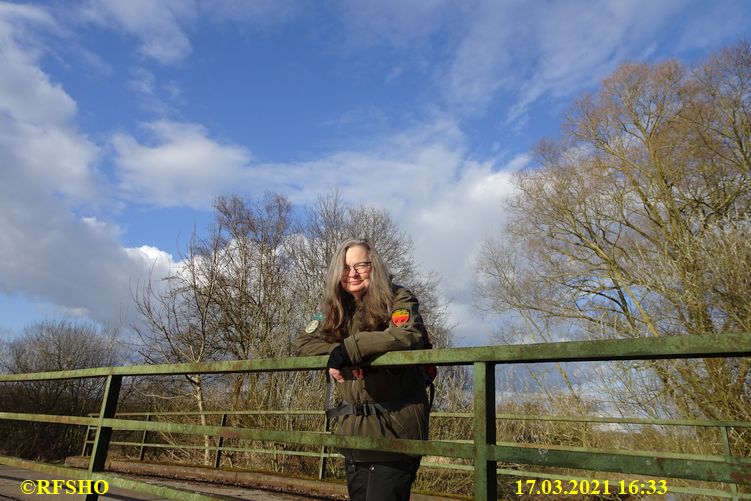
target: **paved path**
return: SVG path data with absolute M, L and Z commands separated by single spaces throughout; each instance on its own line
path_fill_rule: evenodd
M 128 478 L 137 478 L 191 492 L 198 492 L 228 499 L 240 499 L 254 501 L 300 501 L 321 498 L 313 498 L 249 488 L 217 485 L 198 482 L 168 480 L 132 476 Z M 21 490 L 21 483 L 25 480 L 50 480 L 54 477 L 50 475 L 29 470 L 0 465 L 0 501 L 78 501 L 82 496 L 61 493 L 56 495 L 52 494 L 42 496 L 33 494 L 24 494 Z M 160 501 L 164 498 L 138 493 L 117 488 L 113 488 L 106 494 L 98 497 L 103 501 Z

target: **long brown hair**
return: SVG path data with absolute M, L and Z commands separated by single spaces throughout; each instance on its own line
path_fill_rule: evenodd
M 349 239 L 341 244 L 334 255 L 329 265 L 322 304 L 324 320 L 321 329 L 325 340 L 329 342 L 339 342 L 348 335 L 347 325 L 356 308 L 356 299 L 342 288 L 341 281 L 347 250 L 358 246 L 366 249 L 371 266 L 370 275 L 370 285 L 361 298 L 363 309 L 363 330 L 381 330 L 386 327 L 393 302 L 393 291 L 389 271 L 378 253 L 369 240 L 365 239 Z

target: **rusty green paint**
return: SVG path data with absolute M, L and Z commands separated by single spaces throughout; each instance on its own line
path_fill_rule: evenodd
M 723 456 L 674 452 L 662 452 L 639 450 L 627 450 L 609 451 L 602 449 L 582 447 L 547 445 L 538 445 L 528 444 L 520 445 L 514 442 L 498 442 L 497 445 L 506 447 L 542 450 L 572 451 L 581 453 L 600 452 L 611 453 L 617 455 L 630 455 L 644 457 L 654 457 L 658 455 L 663 458 L 713 461 L 715 462 L 724 460 Z M 732 458 L 731 462 L 739 464 L 746 464 L 751 466 L 751 458 Z
M 141 441 L 139 451 L 139 455 L 138 460 L 141 461 L 145 458 L 145 445 L 147 441 L 148 435 L 148 431 L 144 430 L 141 437 Z M 146 421 L 151 421 L 152 417 L 152 413 L 146 413 Z
M 475 362 L 473 368 L 474 428 L 473 432 L 474 444 L 474 485 L 475 499 L 479 501 L 488 501 L 497 499 L 496 465 L 490 453 L 490 446 L 496 443 L 495 396 L 495 365 L 491 363 Z
M 720 357 L 731 356 L 738 357 L 751 355 L 751 333 L 736 333 L 732 334 L 608 340 L 583 341 L 425 350 L 398 351 L 386 353 L 372 362 L 371 366 L 391 366 L 424 364 L 453 365 L 465 365 L 477 362 L 490 362 L 502 364 L 619 360 Z M 109 367 L 63 371 L 0 375 L 0 382 L 102 377 L 113 375 L 125 376 L 180 375 L 198 373 L 215 374 L 222 373 L 281 371 L 325 369 L 327 356 L 274 359 L 244 360 L 189 364 L 143 365 L 123 367 Z
M 225 437 L 219 436 L 218 443 L 215 451 L 214 460 L 213 464 L 214 468 L 219 468 L 221 461 L 221 455 L 223 450 L 224 440 Z M 224 413 L 222 416 L 220 424 L 221 428 L 226 426 L 228 414 Z
M 108 376 L 106 382 L 95 436 L 94 440 L 89 468 L 89 472 L 94 472 L 103 471 L 109 447 L 109 443 L 112 433 L 112 428 L 104 424 L 105 420 L 114 417 L 116 412 L 122 380 L 122 376 Z M 97 501 L 99 494 L 93 493 L 86 496 L 86 501 Z
M 221 446 L 222 452 L 242 452 L 264 454 L 293 455 L 301 456 L 320 457 L 321 452 L 308 452 L 296 450 L 261 449 L 242 447 L 235 447 Z M 170 443 L 145 443 L 142 445 L 146 448 L 176 449 L 175 448 L 190 450 L 212 450 L 216 451 L 220 446 L 214 445 L 209 446 L 203 445 L 178 444 Z M 135 447 L 141 447 L 141 442 L 114 441 L 110 441 L 110 446 Z M 324 453 L 324 457 L 343 457 L 341 454 L 333 453 Z M 142 462 L 142 457 L 137 460 Z
M 98 426 L 99 422 L 98 418 L 85 417 L 79 416 L 68 416 L 44 414 L 16 413 L 0 412 L 0 419 L 9 420 L 52 423 L 74 425 L 86 425 L 94 427 Z
M 639 418 L 625 418 L 590 416 L 557 416 L 499 413 L 495 416 L 497 420 L 523 420 L 557 422 L 583 422 L 590 423 L 656 425 L 710 427 L 751 428 L 751 421 L 731 421 L 696 419 L 661 419 Z M 218 411 L 162 412 L 155 413 L 133 412 L 117 413 L 118 417 L 159 416 L 171 416 L 230 415 L 254 416 L 275 415 L 325 416 L 325 411 L 321 410 L 274 410 L 270 411 L 264 410 L 247 410 L 243 411 Z M 474 413 L 446 412 L 435 411 L 430 414 L 431 419 L 452 418 L 461 418 L 470 419 L 474 418 Z
M 258 410 L 228 411 L 221 410 L 217 411 L 194 411 L 172 412 L 158 412 L 154 413 L 134 412 L 128 412 L 118 413 L 118 415 L 123 417 L 128 416 L 130 417 L 151 415 L 156 416 L 183 416 L 204 415 L 208 416 L 213 415 L 226 415 L 230 416 L 241 415 L 296 415 L 319 416 L 325 415 L 325 411 L 321 410 Z
M 751 421 L 725 421 L 682 419 L 658 419 L 636 418 L 623 418 L 588 416 L 542 416 L 515 414 L 497 414 L 496 418 L 500 420 L 524 420 L 558 422 L 570 422 L 634 424 L 649 425 L 686 426 L 709 427 L 751 428 Z M 471 414 L 464 414 L 465 417 L 471 417 Z M 432 413 L 431 418 L 436 416 L 437 413 Z
M 393 440 L 351 436 L 340 436 L 319 432 L 283 431 L 256 429 L 155 422 L 148 422 L 137 420 L 105 419 L 102 425 L 111 427 L 116 430 L 127 430 L 131 431 L 146 430 L 159 432 L 217 436 L 227 436 L 231 434 L 233 438 L 305 445 L 361 449 L 382 450 L 424 455 L 434 455 L 469 459 L 473 457 L 473 447 L 471 443 L 460 443 L 452 441 Z
M 739 460 L 725 460 L 719 456 L 712 459 L 696 459 L 676 458 L 677 454 L 643 453 L 624 451 L 613 453 L 591 449 L 587 450 L 576 450 L 559 447 L 518 447 L 506 445 L 497 445 L 492 447 L 492 456 L 499 461 L 553 467 L 560 467 L 663 477 L 680 478 L 718 482 L 738 483 L 751 485 L 751 462 L 743 462 Z
M 351 437 L 339 436 L 318 432 L 302 432 L 196 425 L 136 420 L 127 420 L 110 418 L 101 420 L 90 418 L 50 415 L 0 412 L 0 419 L 67 424 L 74 424 L 110 427 L 114 430 L 143 431 L 231 437 L 238 439 L 255 440 L 343 448 L 387 450 L 394 452 L 402 452 L 425 455 L 435 455 L 468 459 L 473 457 L 473 446 L 469 443 L 462 443 L 451 441 L 436 441 L 373 439 L 364 437 Z

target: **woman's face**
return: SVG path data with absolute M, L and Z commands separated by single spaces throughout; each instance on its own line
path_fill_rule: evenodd
M 341 280 L 341 284 L 344 290 L 359 299 L 360 299 L 370 286 L 370 280 L 371 266 L 367 249 L 361 246 L 355 246 L 348 248 L 345 254 L 345 261 L 342 272 Z

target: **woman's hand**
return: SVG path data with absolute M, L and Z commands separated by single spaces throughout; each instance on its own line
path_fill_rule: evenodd
M 345 380 L 341 370 L 334 368 L 328 368 L 329 374 L 335 381 L 342 384 Z M 355 380 L 363 380 L 365 376 L 364 369 L 355 367 L 350 369 Z
M 344 378 L 340 370 L 335 368 L 329 368 L 328 370 L 329 374 L 335 381 L 339 383 L 343 383 L 344 382 Z

